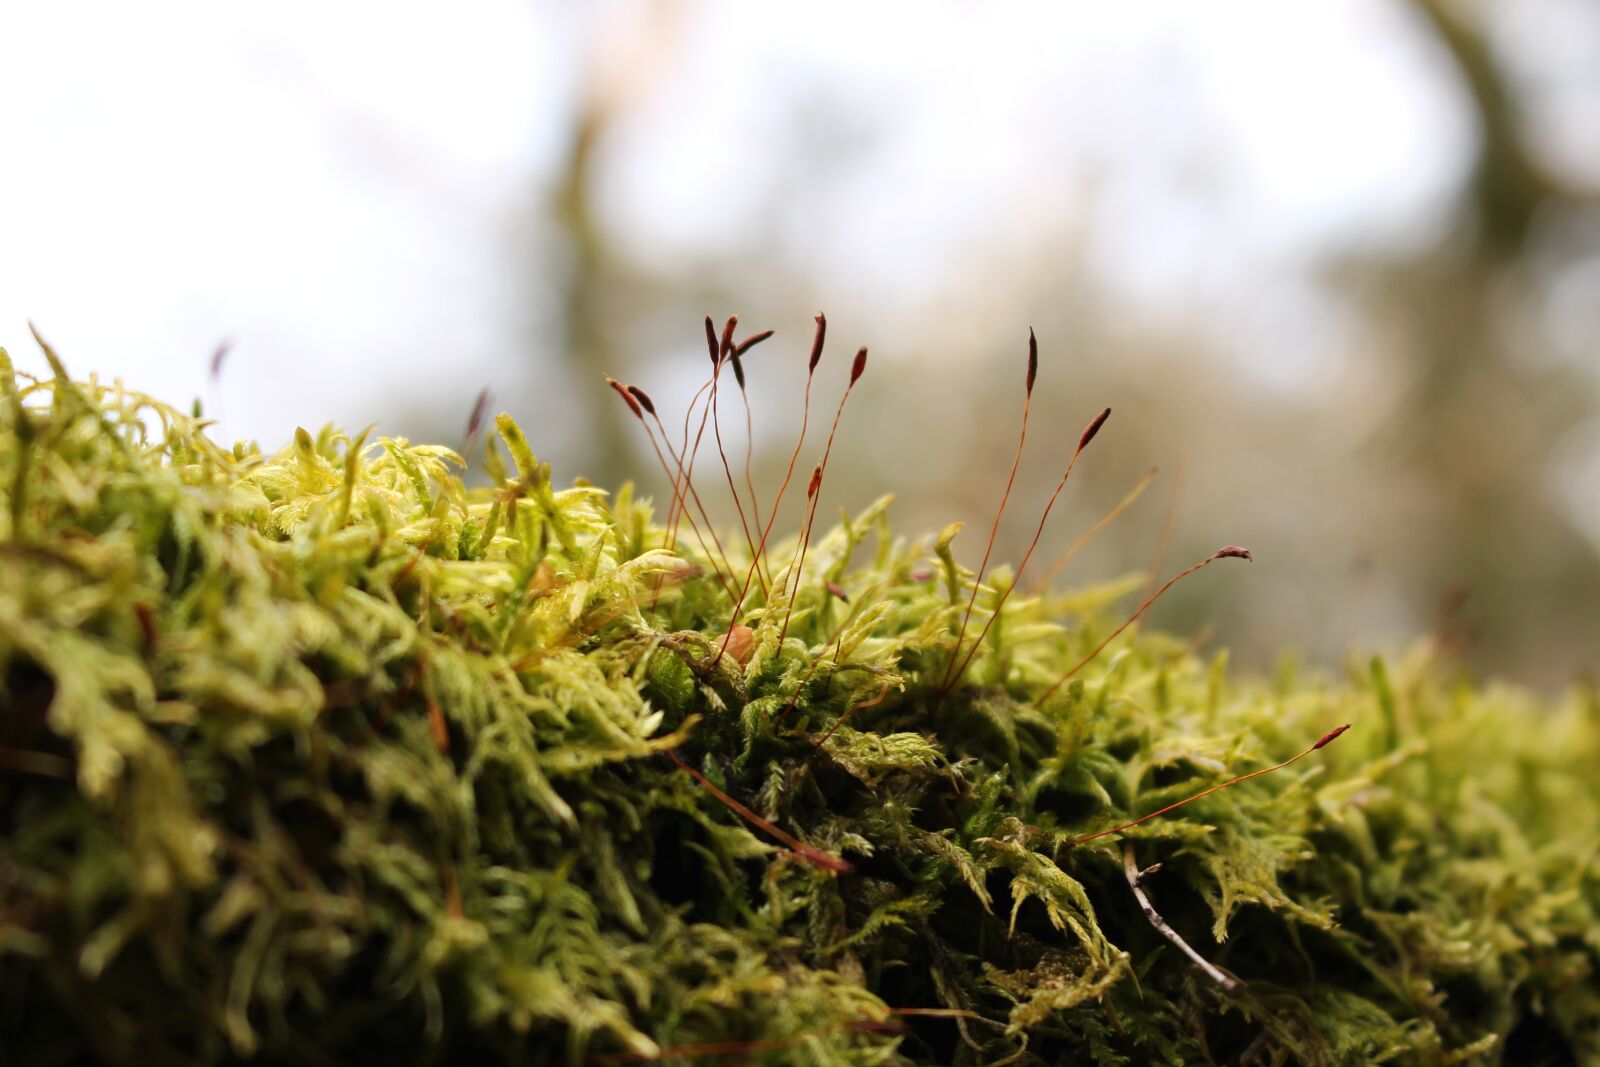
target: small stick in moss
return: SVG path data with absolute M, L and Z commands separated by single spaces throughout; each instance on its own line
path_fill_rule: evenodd
M 989 631 L 1000 616 L 1005 603 L 1021 578 L 1029 561 L 1041 538 L 1052 509 L 1067 484 L 1079 458 L 1101 429 L 1111 414 L 1111 409 L 1107 406 L 1085 428 L 1060 480 L 1044 508 L 1034 535 L 1022 557 L 1011 583 L 1001 595 L 987 622 L 956 669 L 938 691 L 941 700 L 960 680 L 976 655 Z M 952 657 L 959 654 L 959 645 Z
M 1124 845 L 1124 870 L 1126 879 L 1141 907 L 1146 918 L 1159 933 L 1186 955 L 1210 978 L 1228 992 L 1235 992 L 1242 986 L 1240 981 L 1222 972 L 1193 949 L 1164 919 L 1156 910 L 1143 890 L 1142 881 L 1161 867 L 1159 863 L 1141 871 L 1135 866 L 1132 842 Z
M 1034 701 L 1036 707 L 1042 706 L 1062 685 L 1096 657 L 1114 639 L 1141 618 L 1156 601 L 1177 583 L 1220 559 L 1240 558 L 1253 563 L 1253 557 L 1247 549 L 1237 546 L 1226 546 L 1206 558 L 1173 576 L 1152 594 L 1146 597 L 1128 619 L 1111 632 L 1087 655 L 1066 672 Z
M 699 771 L 685 762 L 671 749 L 663 749 L 664 753 L 681 769 L 686 772 L 715 798 L 743 818 L 782 843 L 800 858 L 816 866 L 842 874 L 851 872 L 853 868 L 849 862 L 841 858 L 832 856 L 801 841 L 767 820 L 713 784 Z
M 1069 844 L 1073 847 L 1127 830 L 1217 792 L 1249 780 L 1287 767 L 1334 741 L 1351 727 L 1351 723 L 1345 723 L 1326 734 L 1308 748 L 1282 762 L 1241 775 L 1210 787 L 1181 800 L 1139 818 L 1112 828 L 1074 839 Z
M 1028 342 L 1028 358 L 1025 385 L 1025 399 L 1018 440 L 1012 465 L 993 520 L 980 565 L 973 579 L 973 586 L 957 636 L 954 648 L 941 684 L 941 691 L 949 684 L 959 656 L 997 535 L 999 525 L 1007 505 L 1024 450 L 1031 408 L 1031 400 L 1038 367 L 1038 347 L 1035 333 L 1030 327 Z

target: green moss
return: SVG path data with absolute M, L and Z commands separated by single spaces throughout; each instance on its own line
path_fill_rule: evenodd
M 782 644 L 787 604 L 754 588 L 741 613 L 753 637 L 745 658 L 716 654 L 731 608 L 714 569 L 743 574 L 750 561 L 673 550 L 631 490 L 558 489 L 511 420 L 498 420 L 516 472 L 468 489 L 450 449 L 300 430 L 280 454 L 218 447 L 189 415 L 117 386 L 0 375 L 0 1064 L 104 1063 L 729 1062 L 816 1064 L 1597 1062 L 1600 1058 L 1598 872 L 1600 711 L 1591 692 L 1546 705 L 1510 688 L 1469 686 L 1417 651 L 1340 680 L 1283 669 L 1274 683 L 1235 678 L 1160 633 L 1126 633 L 1041 708 L 1032 701 L 1109 632 L 1127 583 L 1010 601 L 959 687 L 938 694 L 972 578 L 941 545 L 894 539 L 877 504 L 813 543 Z M 1303 761 L 1092 844 L 1072 842 L 1286 757 L 1348 719 L 1355 729 Z M 1147 922 L 1123 872 L 1130 844 L 1152 904 L 1199 953 L 1241 983 L 1231 991 L 1207 977 Z M 1009 577 L 977 597 L 980 627 Z M 770 551 L 779 587 L 793 541 Z

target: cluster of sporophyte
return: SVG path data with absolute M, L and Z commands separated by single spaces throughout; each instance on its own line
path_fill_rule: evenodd
M 485 453 L 490 485 L 469 489 L 452 449 L 323 429 L 274 454 L 214 442 L 203 420 L 115 384 L 52 377 L 0 376 L 0 1064 L 416 1063 L 1115 1064 L 1600 1063 L 1599 709 L 1591 692 L 1552 702 L 1459 680 L 1424 648 L 1337 679 L 1284 668 L 1271 680 L 1249 680 L 1114 611 L 1142 577 L 1061 594 L 1022 586 L 1022 568 L 959 565 L 948 530 L 929 545 L 891 535 L 886 500 L 813 531 L 826 458 L 813 467 L 797 532 L 777 530 L 784 489 L 762 506 L 721 445 L 728 370 L 743 390 L 747 352 L 729 329 L 710 333 L 711 378 L 678 431 L 639 388 L 614 385 L 661 452 L 661 519 L 629 489 L 558 488 L 509 416 Z M 715 530 L 699 503 L 713 486 L 741 502 L 741 530 Z

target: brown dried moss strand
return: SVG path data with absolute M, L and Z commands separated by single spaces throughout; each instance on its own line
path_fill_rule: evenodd
M 688 519 L 692 531 L 731 598 L 732 590 L 717 563 L 718 558 L 727 563 L 727 554 L 689 473 L 684 467 L 681 456 L 674 451 L 665 427 L 658 416 L 654 416 L 661 438 L 679 473 L 679 477 L 668 476 L 673 485 L 674 500 L 677 510 L 674 523 L 669 532 L 668 549 L 675 550 L 679 525 L 684 518 Z M 691 499 L 697 509 L 717 554 L 712 554 L 706 544 L 705 537 L 692 515 L 688 513 L 688 505 Z
M 775 335 L 775 329 L 766 329 L 748 337 L 734 346 L 732 355 L 736 361 L 754 347 Z
M 740 391 L 746 426 L 746 443 L 744 459 L 744 482 L 750 501 L 751 511 L 758 529 L 760 524 L 760 505 L 752 474 L 754 434 L 752 412 L 743 365 L 742 356 L 756 345 L 774 336 L 776 330 L 768 329 L 754 334 L 736 345 L 730 355 L 730 359 Z M 752 556 L 758 568 L 764 568 L 763 547 L 758 545 Z M 770 572 L 763 570 L 763 588 L 769 587 L 771 579 Z
M 1038 366 L 1038 347 L 1034 330 L 1030 326 L 1029 331 L 1028 358 L 1026 380 L 1025 386 L 1027 393 L 1031 396 L 1036 382 Z

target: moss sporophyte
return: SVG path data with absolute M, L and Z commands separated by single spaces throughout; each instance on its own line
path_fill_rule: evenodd
M 636 385 L 610 382 L 658 459 L 654 509 L 631 488 L 561 487 L 517 423 L 478 399 L 462 451 L 362 433 L 298 430 L 280 452 L 214 440 L 213 423 L 112 382 L 72 379 L 47 347 L 48 377 L 0 370 L 0 1064 L 421 1063 L 1104 1064 L 1600 1063 L 1599 835 L 1600 709 L 1591 690 L 1553 701 L 1466 681 L 1427 644 L 1338 678 L 1287 666 L 1264 682 L 1137 623 L 1171 583 L 1245 551 L 1229 545 L 1117 611 L 1145 575 L 1065 592 L 1023 582 L 1076 463 L 1113 431 L 1105 411 L 1089 421 L 1016 569 L 989 565 L 1012 493 L 1007 475 L 976 572 L 955 558 L 956 525 L 927 543 L 891 533 L 887 497 L 825 529 L 816 516 L 837 430 L 868 357 L 830 372 L 818 315 L 799 431 L 781 484 L 758 496 L 749 457 L 758 334 L 705 325 L 711 368 L 679 424 Z M 840 398 L 826 440 L 809 440 L 811 392 L 835 372 Z M 1016 472 L 1041 361 L 1030 336 Z M 1148 478 L 1059 552 L 1068 557 L 1150 484 Z M 725 393 L 729 371 L 745 411 L 743 462 Z M 488 486 L 463 482 L 464 459 L 478 450 Z M 711 521 L 727 492 L 738 526 Z M 809 448 L 804 501 L 790 489 Z

